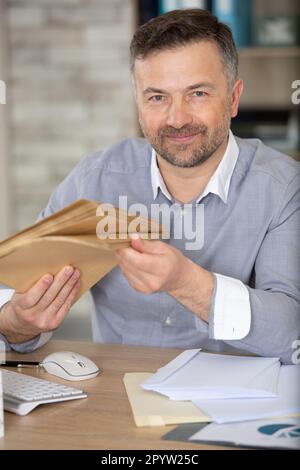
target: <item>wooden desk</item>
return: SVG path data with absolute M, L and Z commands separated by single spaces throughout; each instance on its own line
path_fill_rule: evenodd
M 7 359 L 25 358 L 29 360 L 41 360 L 48 354 L 55 351 L 68 350 L 74 351 L 90 357 L 102 369 L 102 374 L 95 378 L 87 381 L 75 382 L 66 381 L 50 375 L 42 370 L 29 369 L 27 373 L 80 388 L 87 392 L 89 398 L 54 404 L 41 405 L 23 418 L 12 413 L 5 412 L 5 437 L 0 440 L 0 449 L 158 449 L 221 449 L 219 447 L 160 440 L 161 437 L 175 426 L 166 426 L 149 428 L 137 428 L 133 420 L 132 414 L 122 379 L 125 372 L 153 372 L 168 362 L 182 351 L 178 349 L 168 349 L 137 347 L 122 345 L 104 345 L 80 342 L 52 341 L 46 345 L 30 354 L 22 355 L 11 352 L 7 354 Z

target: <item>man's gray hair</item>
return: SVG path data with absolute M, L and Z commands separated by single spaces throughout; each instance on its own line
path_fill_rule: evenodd
M 185 10 L 174 10 L 152 19 L 140 27 L 135 33 L 131 42 L 130 49 L 130 63 L 131 69 L 133 72 L 135 59 L 144 59 L 152 53 L 159 51 L 171 49 L 204 40 L 210 41 L 216 44 L 219 49 L 225 72 L 230 87 L 238 77 L 238 55 L 237 51 L 230 28 L 223 23 L 219 22 L 217 18 L 208 11 L 199 9 L 187 9 Z

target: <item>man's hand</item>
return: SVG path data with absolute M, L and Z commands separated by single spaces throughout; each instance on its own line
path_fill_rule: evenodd
M 142 293 L 149 294 L 160 291 L 166 292 L 174 297 L 181 303 L 202 319 L 208 322 L 214 281 L 212 274 L 198 266 L 185 256 L 178 250 L 160 241 L 151 241 L 143 240 L 136 235 L 132 235 L 131 247 L 117 250 L 116 255 L 119 262 L 120 268 L 130 284 L 133 288 Z
M 3 307 L 0 313 L 0 332 L 5 335 L 8 341 L 12 343 L 19 343 L 30 339 L 44 332 L 55 330 L 62 322 L 68 313 L 74 301 L 80 286 L 80 272 L 71 266 L 64 267 L 56 276 L 49 274 L 44 276 L 31 288 L 27 292 L 22 294 L 15 292 L 10 302 Z

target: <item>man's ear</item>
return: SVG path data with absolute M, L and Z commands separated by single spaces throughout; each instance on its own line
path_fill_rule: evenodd
M 231 117 L 233 118 L 237 116 L 240 99 L 243 91 L 244 85 L 242 80 L 238 79 L 235 83 L 232 90 L 231 99 Z

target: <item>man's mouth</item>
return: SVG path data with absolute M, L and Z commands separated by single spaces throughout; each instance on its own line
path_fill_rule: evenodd
M 188 143 L 192 141 L 195 137 L 199 135 L 199 133 L 195 133 L 197 134 L 191 134 L 179 136 L 165 136 L 167 139 L 175 143 Z

